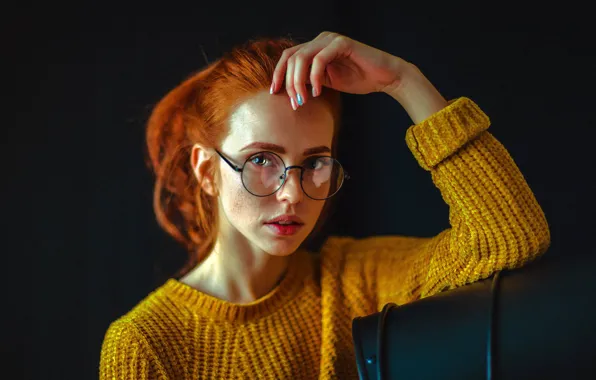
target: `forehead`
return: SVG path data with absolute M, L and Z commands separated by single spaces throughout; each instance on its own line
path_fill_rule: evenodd
M 222 149 L 232 153 L 237 151 L 246 145 L 256 141 L 276 144 L 285 147 L 289 155 L 299 155 L 305 149 L 316 146 L 325 145 L 331 148 L 331 144 L 333 136 L 333 117 L 328 107 L 322 100 L 315 98 L 310 98 L 308 103 L 301 107 L 296 112 L 292 109 L 288 97 L 284 91 L 271 96 L 267 91 L 263 91 L 248 99 L 238 106 L 229 117 L 229 132 L 222 144 Z

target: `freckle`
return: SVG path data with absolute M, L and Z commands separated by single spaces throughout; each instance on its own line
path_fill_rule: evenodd
M 242 196 L 238 194 L 235 194 L 233 198 L 232 207 L 232 211 L 236 213 L 239 212 L 241 212 L 243 207 L 243 203 Z

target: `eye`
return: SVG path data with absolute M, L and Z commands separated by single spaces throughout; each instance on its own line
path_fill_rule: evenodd
M 251 158 L 251 162 L 255 164 L 260 166 L 264 166 L 267 161 L 268 163 L 268 161 L 264 156 L 262 153 Z
M 263 152 L 252 155 L 249 159 L 250 163 L 260 167 L 266 167 L 279 166 L 279 159 L 277 159 L 275 155 L 267 152 Z
M 305 164 L 306 169 L 310 169 L 319 170 L 324 167 L 329 165 L 331 159 L 328 157 L 310 157 L 306 162 L 306 166 Z

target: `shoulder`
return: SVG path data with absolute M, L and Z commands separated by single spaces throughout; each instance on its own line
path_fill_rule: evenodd
M 141 326 L 136 323 L 138 319 L 135 308 L 124 315 L 111 322 L 105 333 L 101 348 L 100 367 L 100 379 L 121 378 L 125 376 L 133 376 L 139 378 L 147 377 L 151 362 L 160 367 L 160 362 L 145 335 L 143 334 Z
M 127 312 L 110 323 L 106 331 L 102 345 L 102 365 L 103 371 L 108 371 L 108 366 L 111 361 L 123 360 L 128 363 L 138 363 L 144 365 L 150 365 L 150 370 L 159 373 L 167 373 L 165 369 L 172 360 L 170 353 L 175 352 L 184 334 L 185 322 L 185 313 L 182 307 L 169 300 L 163 290 L 163 285 L 150 293 Z
M 111 344 L 117 346 L 124 346 L 128 344 L 137 344 L 144 340 L 133 320 L 130 319 L 125 316 L 122 316 L 109 324 L 104 337 L 104 349 L 107 344 Z
M 323 285 L 327 285 L 327 289 L 341 289 L 342 294 L 351 295 L 351 305 L 362 305 L 363 300 L 370 300 L 369 310 L 379 311 L 378 306 L 390 299 L 397 301 L 401 304 L 410 298 L 411 290 L 420 280 L 418 273 L 421 269 L 426 267 L 427 255 L 423 254 L 432 245 L 433 237 L 415 237 L 396 235 L 380 235 L 362 238 L 334 236 L 329 238 L 321 249 Z
M 426 245 L 433 241 L 430 237 L 416 237 L 396 235 L 379 235 L 361 238 L 345 236 L 332 236 L 327 239 L 320 249 L 321 263 L 322 270 L 335 276 L 360 275 L 374 276 L 380 267 L 407 267 L 420 256 Z
M 165 343 L 161 341 L 159 336 L 155 334 L 156 331 L 169 332 L 178 331 L 184 323 L 184 315 L 187 314 L 182 306 L 176 303 L 168 297 L 164 289 L 166 285 L 164 284 L 154 290 L 147 295 L 123 315 L 114 320 L 109 326 L 106 333 L 106 337 L 120 337 L 124 336 L 128 339 L 144 340 L 150 346 L 160 345 Z
M 433 238 L 423 237 L 417 237 L 397 235 L 379 235 L 361 238 L 357 238 L 348 236 L 330 236 L 323 245 L 321 249 L 321 256 L 323 260 L 339 262 L 354 259 L 361 259 L 366 256 L 377 255 L 382 255 L 386 253 L 393 254 L 405 253 L 414 250 L 420 249 L 422 245 L 426 244 Z

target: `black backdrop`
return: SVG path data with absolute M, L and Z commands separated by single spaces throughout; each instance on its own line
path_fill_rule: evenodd
M 544 6 L 525 9 L 492 3 L 408 4 L 375 0 L 356 3 L 324 1 L 201 4 L 167 3 L 156 5 L 124 3 L 32 4 L 4 15 L 3 48 L 8 68 L 4 73 L 4 98 L 12 117 L 2 129 L 3 180 L 2 187 L 3 276 L 6 304 L 2 307 L 1 370 L 13 374 L 2 378 L 97 378 L 100 347 L 107 325 L 137 303 L 177 268 L 185 254 L 157 227 L 151 206 L 152 179 L 143 162 L 144 124 L 152 105 L 183 78 L 206 63 L 202 50 L 211 61 L 235 44 L 256 36 L 289 35 L 305 42 L 324 30 L 338 32 L 416 63 L 447 99 L 465 95 L 478 103 L 493 121 L 490 130 L 509 150 L 546 213 L 553 236 L 550 254 L 594 254 L 591 242 L 594 208 L 594 118 L 595 52 L 588 11 L 568 2 L 553 10 Z M 433 236 L 448 227 L 448 209 L 427 172 L 418 166 L 403 140 L 411 121 L 400 105 L 384 93 L 361 96 L 344 95 L 344 123 L 338 155 L 354 179 L 342 191 L 339 207 L 324 232 L 362 237 L 374 234 Z

